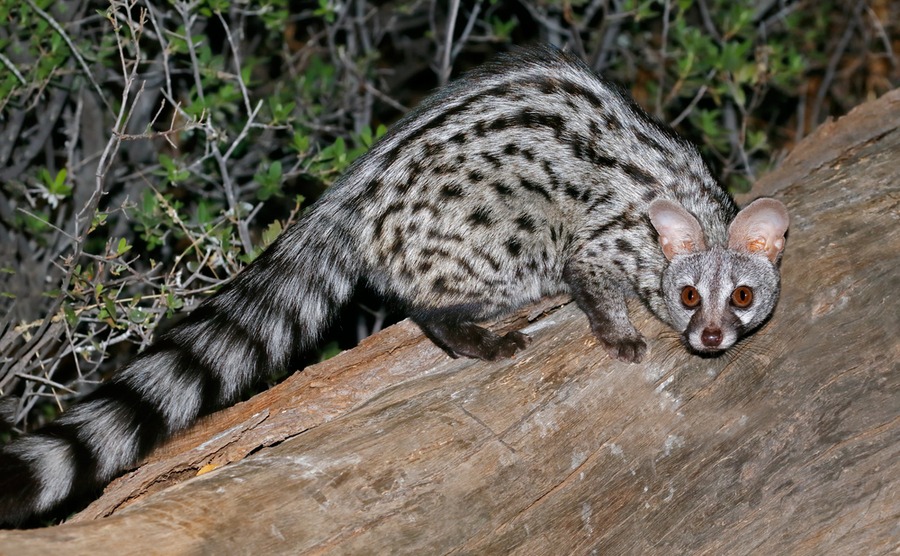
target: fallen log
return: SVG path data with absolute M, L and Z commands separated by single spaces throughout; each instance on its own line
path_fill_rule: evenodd
M 242 404 L 213 415 L 157 451 L 142 467 L 112 483 L 101 498 L 65 525 L 41 530 L 0 532 L 0 554 L 93 553 L 300 553 L 667 554 L 851 554 L 891 552 L 900 544 L 900 302 L 900 213 L 900 89 L 821 127 L 798 146 L 780 168 L 762 180 L 754 194 L 776 194 L 789 208 L 793 221 L 784 258 L 782 302 L 768 326 L 724 357 L 707 360 L 686 354 L 675 335 L 634 304 L 635 325 L 649 337 L 652 353 L 641 366 L 612 361 L 595 343 L 582 312 L 556 299 L 498 325 L 501 329 L 525 326 L 535 342 L 515 359 L 493 363 L 449 359 L 406 321 Z

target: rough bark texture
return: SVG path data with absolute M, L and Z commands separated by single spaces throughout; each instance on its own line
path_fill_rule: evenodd
M 784 288 L 780 307 L 766 328 L 723 359 L 703 359 L 687 355 L 673 334 L 635 305 L 636 324 L 650 339 L 652 354 L 644 365 L 627 365 L 610 360 L 591 337 L 585 317 L 571 304 L 548 302 L 531 315 L 534 344 L 516 359 L 495 363 L 448 359 L 407 322 L 390 328 L 353 350 L 296 375 L 274 389 L 210 418 L 157 452 L 144 467 L 112 484 L 102 498 L 66 525 L 42 530 L 0 533 L 2 554 L 158 553 L 163 554 L 244 553 L 587 554 L 892 554 L 900 543 L 900 272 L 900 91 L 894 91 L 808 137 L 754 193 L 776 195 L 787 203 L 793 219 L 783 266 Z M 505 326 L 522 326 L 524 317 Z

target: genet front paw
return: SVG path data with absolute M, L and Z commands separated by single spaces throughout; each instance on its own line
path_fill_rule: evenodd
M 611 356 L 621 361 L 633 363 L 640 363 L 647 352 L 647 344 L 643 338 L 638 332 L 633 335 L 620 335 L 606 334 L 597 336 L 604 345 Z

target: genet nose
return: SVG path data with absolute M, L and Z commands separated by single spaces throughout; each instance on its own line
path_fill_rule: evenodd
M 718 347 L 722 341 L 722 331 L 718 328 L 705 328 L 701 335 L 701 340 L 704 346 L 712 348 Z

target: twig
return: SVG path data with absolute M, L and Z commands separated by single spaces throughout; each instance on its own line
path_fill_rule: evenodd
M 62 384 L 35 374 L 15 373 L 15 377 L 26 379 L 30 381 L 37 382 L 49 386 L 53 388 L 62 390 L 71 394 L 75 394 L 76 392 Z
M 664 87 L 666 72 L 667 45 L 669 29 L 669 22 L 671 10 L 671 0 L 665 0 L 664 7 L 662 25 L 663 23 L 660 51 L 660 59 L 655 104 L 655 113 L 658 118 L 663 118 L 662 93 Z
M 540 22 L 544 27 L 558 35 L 565 36 L 570 36 L 571 31 L 545 15 L 539 11 L 537 7 L 527 0 L 520 0 L 520 4 L 527 10 L 532 17 Z M 559 44 L 559 38 L 548 41 L 552 44 Z
M 162 67 L 165 75 L 166 89 L 169 99 L 173 96 L 170 70 L 169 65 L 169 56 L 168 45 L 163 32 L 159 26 L 154 8 L 152 2 L 148 2 L 147 7 L 150 18 L 150 22 L 153 27 L 159 43 L 163 59 Z
M 459 0 L 450 0 L 447 18 L 448 18 L 443 51 L 439 81 L 440 85 L 446 84 L 449 79 L 451 70 L 451 58 L 456 19 L 459 8 Z
M 810 122 L 813 124 L 817 124 L 819 120 L 819 115 L 826 95 L 834 78 L 838 65 L 846 50 L 859 22 L 861 11 L 866 6 L 866 2 L 861 1 L 856 3 L 852 16 L 834 52 L 830 58 L 824 76 L 817 92 L 814 104 L 811 111 Z
M 197 2 L 175 1 L 174 7 L 182 17 L 184 24 L 185 33 L 184 37 L 192 64 L 191 67 L 193 73 L 194 81 L 200 101 L 205 103 L 205 97 L 202 80 L 199 71 L 200 66 L 197 55 L 193 39 L 191 30 L 196 18 L 189 13 L 197 6 Z
M 0 60 L 7 69 L 19 80 L 22 85 L 26 85 L 28 84 L 24 77 L 21 74 L 13 63 L 0 52 Z
M 598 73 L 602 73 L 609 64 L 619 32 L 621 26 L 622 18 L 614 17 L 610 16 L 618 14 L 621 7 L 622 0 L 613 0 L 614 11 L 611 15 L 608 11 L 603 18 L 603 23 L 602 38 L 598 47 L 592 58 L 591 68 Z
M 236 77 L 240 88 L 247 113 L 251 113 L 251 108 L 249 95 L 241 73 L 241 68 L 239 52 L 235 43 L 228 25 L 225 21 L 220 12 L 216 11 L 215 13 L 221 23 L 224 30 L 234 58 L 234 62 L 236 70 Z
M 482 3 L 479 1 L 474 5 L 464 28 L 451 54 L 451 65 L 456 58 L 465 46 L 469 38 L 480 13 Z
M 872 8 L 866 5 L 866 12 L 876 30 L 876 34 L 881 41 L 884 47 L 885 55 L 888 59 L 892 67 L 897 68 L 898 62 L 891 44 L 891 39 L 885 30 L 883 25 Z
M 689 104 L 678 116 L 669 123 L 670 126 L 674 128 L 685 118 L 686 118 L 706 92 L 709 87 L 704 83 L 699 89 Z M 707 74 L 705 81 L 710 81 L 714 76 L 717 70 L 712 69 Z
M 241 131 L 223 156 L 223 160 L 228 160 L 239 145 L 246 137 L 250 128 L 253 127 L 253 123 L 258 113 L 263 105 L 263 101 L 261 98 L 250 112 L 246 122 Z
M 698 6 L 704 26 L 708 33 L 712 36 L 716 43 L 721 45 L 722 37 L 715 25 L 710 15 L 706 0 L 698 0 Z

